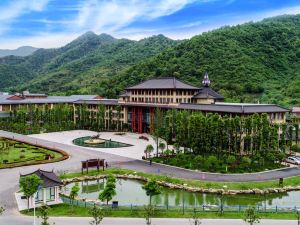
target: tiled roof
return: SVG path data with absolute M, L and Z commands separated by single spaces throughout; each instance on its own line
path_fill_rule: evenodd
M 154 78 L 143 82 L 134 86 L 133 86 L 126 88 L 126 90 L 143 89 L 182 89 L 195 90 L 199 90 L 200 88 L 190 85 L 178 80 L 174 77 L 161 77 L 159 78 Z
M 7 99 L 14 95 L 0 95 L 0 104 L 9 104 L 13 105 L 16 104 L 37 104 L 64 103 L 72 103 L 79 100 L 93 99 L 94 98 L 98 96 L 96 95 L 82 95 L 62 96 L 49 96 L 45 98 L 33 98 L 14 100 Z
M 73 103 L 76 104 L 81 104 L 98 105 L 102 105 L 100 104 L 107 105 L 118 105 L 118 100 L 116 99 L 91 99 L 87 100 L 78 100 Z
M 247 114 L 256 113 L 261 113 L 280 112 L 289 112 L 289 110 L 285 108 L 276 105 L 268 104 L 228 104 L 224 103 L 208 104 L 196 104 L 182 103 L 176 108 L 180 109 L 184 109 L 195 110 L 210 112 L 216 112 L 237 113 L 243 113 Z
M 118 96 L 122 97 L 126 97 L 130 96 L 129 92 L 125 91 L 126 92 L 123 92 Z
M 29 176 L 35 174 L 43 181 L 43 184 L 40 186 L 43 188 L 59 186 L 63 185 L 63 183 L 56 175 L 53 171 L 46 171 L 39 169 L 38 170 L 31 173 L 24 175 L 20 175 L 23 176 Z
M 195 95 L 194 94 L 193 98 L 200 99 L 223 99 L 225 98 L 210 88 L 208 87 L 204 87 L 202 88 L 201 88 L 199 92 Z
M 72 95 L 68 97 L 79 99 L 77 100 L 86 99 L 93 99 L 99 97 L 98 95 Z
M 292 110 L 293 113 L 300 113 L 300 107 L 293 107 Z

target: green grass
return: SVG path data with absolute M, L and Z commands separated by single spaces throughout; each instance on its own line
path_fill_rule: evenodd
M 166 176 L 133 171 L 133 170 L 115 168 L 111 168 L 104 171 L 91 170 L 89 173 L 90 176 L 102 174 L 106 175 L 110 174 L 119 175 L 129 174 L 142 176 L 148 178 L 153 178 L 159 181 L 163 181 L 175 184 L 187 184 L 188 186 L 202 188 L 206 188 L 222 189 L 225 184 L 229 190 L 242 190 L 255 189 L 278 188 L 279 184 L 278 180 L 265 181 L 255 182 L 214 182 L 195 180 L 183 179 Z M 300 176 L 294 176 L 296 177 L 284 178 L 284 186 L 300 186 Z M 63 179 L 70 178 L 80 177 L 83 175 L 80 173 L 67 173 L 69 174 L 64 174 L 60 176 L 62 180 Z
M 12 140 L 5 139 L 1 138 L 3 139 L 0 139 L 0 168 L 8 168 L 25 165 L 29 165 L 39 161 L 43 161 L 45 160 L 47 155 L 51 155 L 51 161 L 56 160 L 63 157 L 63 154 L 58 152 L 43 148 L 30 145 Z
M 224 160 L 224 157 L 217 157 L 217 155 L 209 153 L 202 156 L 191 154 L 185 153 L 185 154 L 181 153 L 171 157 L 155 157 L 151 158 L 154 162 L 174 166 L 193 170 L 197 170 L 205 172 L 228 173 L 250 173 L 276 169 L 286 167 L 280 163 L 276 163 L 272 161 L 265 160 L 264 164 L 261 164 L 252 159 L 251 164 L 244 165 L 241 158 L 240 160 L 237 155 L 234 163 L 229 163 Z M 215 160 L 213 164 L 208 161 L 211 156 L 216 157 L 216 162 Z
M 89 208 L 80 207 L 76 206 L 72 206 L 67 204 L 61 204 L 59 205 L 50 206 L 49 216 L 54 217 L 60 217 L 64 216 L 71 217 L 90 217 Z M 141 207 L 136 207 L 132 209 L 129 207 L 120 207 L 117 209 L 112 209 L 109 207 L 104 207 L 105 217 L 133 217 L 140 218 L 144 217 L 144 209 L 141 205 Z M 156 209 L 154 217 L 159 218 L 191 218 L 193 215 L 193 209 L 186 209 L 184 213 L 183 213 L 182 209 L 179 208 L 175 209 L 168 209 L 170 210 L 162 209 Z M 216 211 L 202 211 L 202 209 L 197 209 L 197 215 L 201 218 L 223 218 L 227 219 L 231 218 L 238 219 L 242 219 L 244 215 L 244 212 L 232 211 L 225 212 L 221 215 Z M 260 217 L 264 219 L 280 219 L 295 220 L 296 216 L 295 212 L 271 212 L 267 213 L 263 212 L 260 212 Z M 20 212 L 24 214 L 32 216 L 33 212 L 32 210 Z M 41 215 L 38 209 L 37 211 L 37 215 Z

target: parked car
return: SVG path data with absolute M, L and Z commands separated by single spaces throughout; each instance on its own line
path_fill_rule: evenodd
M 300 165 L 300 159 L 299 158 L 290 156 L 290 158 L 289 156 L 286 160 L 286 162 L 297 165 Z
M 300 156 L 292 156 L 295 158 L 300 161 Z

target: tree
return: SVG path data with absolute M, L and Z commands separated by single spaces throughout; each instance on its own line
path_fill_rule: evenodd
M 49 207 L 47 205 L 43 204 L 40 208 L 39 210 L 41 215 L 42 216 L 40 216 L 42 220 L 41 225 L 50 225 L 49 221 L 48 223 L 49 217 Z
M 164 151 L 166 145 L 162 142 L 159 143 L 159 148 L 161 151 L 161 153 L 163 153 L 163 149 Z
M 156 180 L 152 179 L 149 181 L 144 185 L 141 187 L 146 191 L 146 195 L 149 196 L 150 200 L 150 206 L 151 204 L 152 196 L 153 196 L 157 195 L 161 193 L 161 189 L 159 185 L 157 184 Z
M 104 201 L 106 200 L 108 206 L 108 202 L 116 195 L 116 190 L 115 192 L 116 186 L 116 180 L 114 176 L 110 175 L 109 175 L 107 179 L 107 182 L 105 187 L 103 191 L 99 193 L 99 197 L 98 195 L 99 200 Z
M 72 188 L 70 193 L 70 197 L 72 200 L 72 205 L 73 203 L 73 202 L 76 198 L 78 196 L 80 189 L 79 184 L 77 181 L 74 186 Z
M 104 214 L 103 209 L 95 205 L 94 206 L 94 207 L 90 209 L 90 211 L 89 212 L 93 219 L 90 223 L 90 225 L 99 225 L 102 221 L 104 218 Z
M 194 208 L 193 215 L 191 219 L 190 220 L 190 224 L 193 225 L 200 225 L 201 223 L 199 216 L 197 213 L 196 208 Z
M 28 176 L 21 176 L 19 180 L 19 185 L 21 189 L 21 190 L 26 197 L 27 198 L 28 206 L 27 204 L 29 210 L 29 198 L 35 194 L 38 190 L 39 186 L 43 184 L 43 182 L 40 178 L 40 177 L 35 174 Z
M 147 159 L 149 157 L 150 159 L 150 154 L 154 151 L 154 147 L 150 144 L 149 143 L 146 147 L 144 153 L 145 151 L 146 157 Z
M 296 216 L 298 224 L 299 225 L 300 225 L 300 211 L 298 210 L 297 209 Z
M 257 212 L 254 207 L 249 207 L 249 208 L 245 210 L 244 219 L 244 221 L 250 225 L 254 225 L 256 223 L 260 223 L 260 218 L 258 214 L 257 213 Z
M 4 213 L 5 209 L 3 206 L 0 206 L 0 216 Z
M 144 206 L 145 212 L 144 216 L 146 221 L 146 225 L 151 225 L 152 221 L 151 220 L 155 212 L 155 207 L 150 204 L 146 206 Z

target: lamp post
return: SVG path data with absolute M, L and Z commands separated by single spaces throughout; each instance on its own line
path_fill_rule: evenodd
M 33 197 L 34 197 L 33 201 L 34 211 L 34 217 L 33 215 L 34 218 L 33 225 L 36 225 L 36 212 L 35 207 L 36 209 L 36 203 L 35 205 L 36 201 L 36 198 L 38 193 L 42 187 L 40 186 L 42 185 L 40 185 L 37 190 L 38 191 L 34 193 Z

